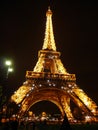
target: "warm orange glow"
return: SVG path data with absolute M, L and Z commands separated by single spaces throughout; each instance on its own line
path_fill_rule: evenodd
M 95 115 L 96 110 L 97 106 L 95 102 L 93 101 L 92 100 L 92 99 L 87 96 L 82 89 L 76 88 L 75 90 L 74 88 L 74 93 L 78 96 L 87 107 L 90 111 L 91 110 L 94 115 Z
M 53 30 L 52 21 L 52 17 L 51 19 L 52 15 L 52 12 L 49 8 L 46 14 L 47 17 L 46 24 L 45 39 L 44 40 L 43 49 L 57 50 L 56 49 L 54 37 Z
M 71 100 L 80 108 L 83 113 L 87 113 L 84 115 L 83 115 L 86 121 L 89 121 L 87 120 L 91 119 L 91 115 L 96 116 L 94 115 L 98 115 L 97 106 L 84 92 L 84 91 L 77 86 L 76 82 L 76 78 L 75 74 L 69 74 L 63 64 L 60 58 L 60 52 L 56 51 L 56 47 L 54 37 L 52 23 L 52 12 L 49 8 L 46 14 L 47 19 L 46 21 L 46 25 L 45 36 L 43 45 L 42 50 L 39 51 L 38 56 L 38 60 L 33 70 L 34 71 L 27 71 L 26 74 L 26 82 L 11 96 L 11 100 L 15 102 L 21 106 L 21 108 L 20 112 L 23 113 L 27 110 L 29 110 L 30 105 L 40 101 L 45 100 L 53 102 L 60 110 L 63 116 L 64 116 L 65 112 L 69 120 L 74 120 L 74 118 L 73 114 L 71 110 L 70 103 Z M 43 112 L 41 117 L 45 117 L 46 115 L 47 114 Z M 19 104 L 20 102 L 21 104 L 21 105 Z
M 11 100 L 15 102 L 17 104 L 19 104 L 30 90 L 32 88 L 28 86 L 29 87 L 25 86 L 21 86 L 11 97 Z

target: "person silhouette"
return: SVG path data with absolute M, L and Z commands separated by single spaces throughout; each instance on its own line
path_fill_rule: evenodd
M 71 126 L 70 125 L 67 117 L 65 113 L 64 118 L 64 119 L 60 128 L 60 130 L 72 130 Z
M 10 123 L 11 127 L 12 130 L 18 130 L 18 119 L 17 121 L 16 117 L 13 117 Z

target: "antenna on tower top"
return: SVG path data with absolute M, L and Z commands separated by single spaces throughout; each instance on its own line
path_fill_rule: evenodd
M 48 6 L 48 10 L 50 10 L 50 6 Z

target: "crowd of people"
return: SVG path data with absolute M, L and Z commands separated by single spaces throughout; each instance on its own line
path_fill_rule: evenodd
M 0 122 L 0 130 L 18 130 L 18 127 L 19 123 L 16 117 L 7 118 L 3 117 Z
M 36 127 L 38 126 L 34 124 L 36 124 L 35 121 L 30 121 L 24 122 L 26 121 L 21 121 L 16 117 L 7 118 L 3 117 L 0 121 L 0 130 L 37 130 L 35 129 L 40 130 Z M 40 127 L 43 127 L 43 130 L 45 130 L 44 127 L 45 127 L 46 123 L 45 121 L 40 123 L 41 124 Z
M 45 120 L 39 123 L 41 124 L 39 126 L 41 127 L 38 127 L 37 127 L 36 123 L 32 120 L 33 121 L 29 121 L 27 122 L 21 121 L 16 117 L 7 118 L 3 117 L 0 122 L 0 130 L 40 130 L 40 128 L 43 130 L 46 130 L 47 128 L 47 121 Z M 68 121 L 67 117 L 65 116 L 62 124 L 60 130 L 66 130 L 64 129 L 68 130 L 72 130 Z

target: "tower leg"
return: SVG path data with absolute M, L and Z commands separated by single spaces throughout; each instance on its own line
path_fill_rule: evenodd
M 66 118 L 67 116 L 68 120 L 73 120 L 74 119 L 72 113 L 71 114 L 70 103 L 70 98 L 65 97 L 67 98 L 63 97 L 62 97 L 61 101 L 64 112 L 65 114 L 66 112 Z

